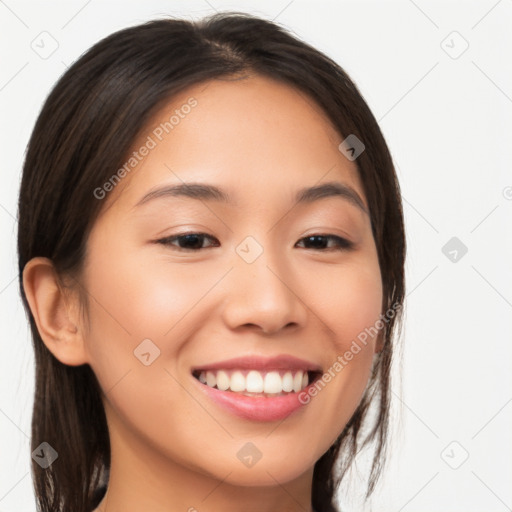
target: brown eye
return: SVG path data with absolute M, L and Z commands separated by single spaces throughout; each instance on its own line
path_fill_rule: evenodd
M 218 241 L 213 237 L 205 233 L 185 233 L 187 234 L 174 235 L 158 240 L 157 243 L 169 246 L 175 246 L 179 250 L 190 250 L 195 251 L 206 248 L 219 246 Z M 207 239 L 214 242 L 205 246 L 204 243 Z
M 320 250 L 339 250 L 350 249 L 353 247 L 353 243 L 344 238 L 334 235 L 327 235 L 315 234 L 302 238 L 297 244 L 303 243 L 302 247 L 309 249 Z

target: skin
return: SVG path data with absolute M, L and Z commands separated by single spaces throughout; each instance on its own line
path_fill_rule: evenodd
M 189 370 L 194 366 L 250 354 L 269 356 L 289 354 L 318 363 L 326 371 L 362 331 L 375 323 L 381 313 L 382 290 L 380 269 L 368 214 L 343 197 L 329 197 L 294 206 L 296 190 L 334 180 L 351 187 L 368 207 L 356 165 L 341 154 L 337 146 L 343 140 L 317 105 L 290 86 L 255 75 L 239 80 L 218 80 L 195 86 L 173 98 L 154 118 L 133 146 L 134 150 L 143 144 L 152 129 L 193 96 L 198 104 L 104 200 L 103 209 L 89 236 L 85 264 L 79 281 L 89 298 L 88 316 L 82 317 L 77 293 L 60 287 L 50 261 L 39 257 L 28 262 L 23 277 L 28 300 L 45 344 L 58 359 L 68 365 L 90 364 L 101 385 L 112 447 L 112 463 L 108 492 L 96 512 L 159 511 L 237 512 L 241 510 L 262 512 L 310 510 L 313 466 L 343 429 L 357 407 L 369 377 L 373 357 L 381 345 L 374 337 L 309 404 L 280 422 L 251 422 L 230 414 L 200 392 Z M 225 190 L 235 200 L 232 204 L 182 197 L 160 198 L 135 206 L 146 193 L 158 186 L 192 181 L 213 184 Z M 202 250 L 180 249 L 177 240 L 172 246 L 153 242 L 160 238 L 187 232 L 209 233 L 219 245 L 206 238 Z M 303 238 L 315 234 L 333 234 L 354 242 L 351 249 L 337 247 L 336 240 L 329 241 L 328 249 L 317 249 Z M 149 367 L 142 364 L 132 353 L 144 339 L 151 339 L 161 354 Z M 263 253 L 250 265 L 234 249 L 249 235 L 263 248 Z M 263 457 L 249 469 L 235 455 L 249 441 L 256 445 Z

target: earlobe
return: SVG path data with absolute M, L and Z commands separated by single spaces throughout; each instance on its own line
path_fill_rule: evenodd
M 78 327 L 78 298 L 71 298 L 60 285 L 53 265 L 50 259 L 41 257 L 35 257 L 27 263 L 23 271 L 23 288 L 40 335 L 46 346 L 59 361 L 66 365 L 75 366 L 87 363 L 86 353 L 81 331 Z

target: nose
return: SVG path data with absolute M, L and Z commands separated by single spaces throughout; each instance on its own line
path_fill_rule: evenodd
M 269 258 L 266 251 L 255 261 L 249 264 L 242 260 L 236 261 L 235 267 L 231 273 L 223 310 L 223 320 L 230 329 L 251 329 L 267 334 L 273 334 L 285 329 L 293 329 L 305 325 L 308 309 L 300 292 L 298 278 L 291 269 L 286 267 L 286 262 L 278 261 L 274 258 Z

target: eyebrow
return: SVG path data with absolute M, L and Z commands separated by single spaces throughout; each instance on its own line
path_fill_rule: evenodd
M 229 194 L 216 186 L 210 184 L 189 182 L 175 185 L 167 185 L 151 190 L 146 194 L 136 203 L 135 208 L 155 199 L 166 197 L 183 197 L 201 200 L 207 200 L 228 203 L 234 203 Z M 297 193 L 295 199 L 295 204 L 310 203 L 324 198 L 333 197 L 339 197 L 348 201 L 365 213 L 369 213 L 360 196 L 353 188 L 340 182 L 328 182 L 322 184 L 301 189 Z

